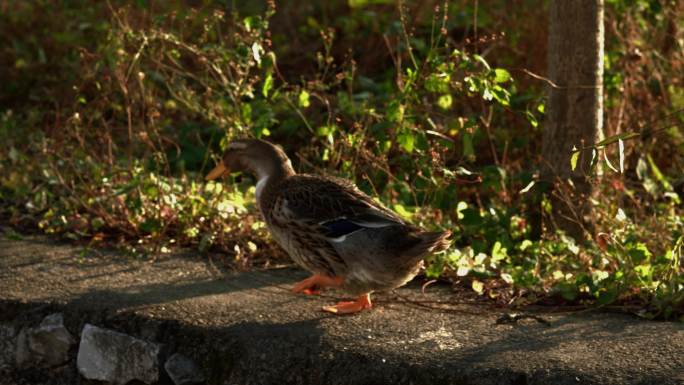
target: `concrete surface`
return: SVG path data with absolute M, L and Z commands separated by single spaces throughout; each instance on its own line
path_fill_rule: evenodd
M 0 234 L 0 324 L 7 330 L 17 330 L 24 325 L 34 323 L 50 312 L 62 311 L 70 333 L 78 336 L 85 322 L 117 330 L 164 345 L 167 354 L 182 353 L 198 363 L 210 384 L 442 384 L 684 384 L 684 326 L 680 323 L 650 322 L 625 315 L 591 312 L 579 314 L 542 314 L 551 323 L 547 325 L 528 319 L 515 324 L 496 324 L 502 312 L 475 305 L 453 305 L 462 299 L 449 288 L 432 285 L 423 295 L 418 281 L 393 293 L 376 296 L 376 308 L 354 316 L 333 316 L 319 310 L 344 295 L 334 292 L 321 297 L 293 296 L 287 288 L 307 274 L 294 268 L 242 273 L 225 272 L 205 257 L 179 254 L 163 255 L 154 261 L 135 259 L 104 251 L 82 252 L 82 248 L 60 244 L 36 236 L 11 241 Z M 11 371 L 0 375 L 0 383 L 35 384 L 89 383 L 79 378 L 73 363 L 49 370 Z M 438 309 L 429 309 L 404 302 L 404 298 L 427 302 Z M 450 302 L 448 306 L 429 301 Z

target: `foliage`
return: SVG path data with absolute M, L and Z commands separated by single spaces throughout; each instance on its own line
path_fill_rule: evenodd
M 134 252 L 165 252 L 174 246 L 193 246 L 204 252 L 217 249 L 233 257 L 230 264 L 243 268 L 275 262 L 283 254 L 271 243 L 254 207 L 252 182 L 245 176 L 231 176 L 233 183 L 219 184 L 201 181 L 229 139 L 244 136 L 267 138 L 284 145 L 301 171 L 331 173 L 354 179 L 360 187 L 420 226 L 454 229 L 455 248 L 428 261 L 427 276 L 447 278 L 503 303 L 519 305 L 553 303 L 616 305 L 647 317 L 672 318 L 684 315 L 683 214 L 679 190 L 684 148 L 681 125 L 681 28 L 682 7 L 653 1 L 615 0 L 608 2 L 606 70 L 607 137 L 596 156 L 609 161 L 596 163 L 599 194 L 593 199 L 599 235 L 588 243 L 557 234 L 540 239 L 533 225 L 537 205 L 536 166 L 544 108 L 543 84 L 519 69 L 543 73 L 544 9 L 534 2 L 495 1 L 475 9 L 472 2 L 418 3 L 375 1 L 328 2 L 320 4 L 253 2 L 238 9 L 207 1 L 189 9 L 178 2 L 149 5 L 144 0 L 126 5 L 77 1 L 58 6 L 49 1 L 19 2 L 0 4 L 0 76 L 8 81 L 0 93 L 0 215 L 15 227 L 32 228 L 93 244 L 111 242 Z M 647 48 L 654 43 L 669 48 L 658 55 Z M 544 199 L 540 210 L 553 210 Z

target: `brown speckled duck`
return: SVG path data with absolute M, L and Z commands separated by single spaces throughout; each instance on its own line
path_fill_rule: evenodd
M 316 294 L 324 287 L 338 287 L 355 296 L 356 300 L 323 307 L 325 311 L 342 314 L 358 312 L 371 307 L 370 293 L 374 291 L 388 291 L 404 285 L 416 275 L 425 256 L 448 248 L 450 232 L 427 232 L 409 223 L 362 192 L 351 182 L 341 179 L 314 175 L 296 174 L 289 159 L 282 149 L 266 141 L 254 139 L 242 139 L 229 143 L 221 163 L 206 176 L 206 180 L 218 178 L 229 171 L 241 171 L 251 173 L 257 176 L 256 194 L 257 204 L 272 235 L 298 265 L 314 274 L 310 277 L 296 284 L 292 289 L 294 293 Z

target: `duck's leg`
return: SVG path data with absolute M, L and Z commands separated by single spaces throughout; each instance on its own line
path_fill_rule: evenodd
M 314 275 L 297 283 L 291 290 L 295 293 L 303 293 L 309 295 L 315 294 L 319 294 L 321 289 L 327 287 L 337 287 L 342 285 L 345 280 L 341 277 L 330 277 L 318 274 L 314 274 Z
M 338 314 L 345 314 L 356 313 L 362 311 L 362 310 L 371 308 L 372 304 L 370 300 L 370 293 L 367 293 L 360 296 L 354 301 L 339 302 L 336 305 L 323 307 L 322 311 Z

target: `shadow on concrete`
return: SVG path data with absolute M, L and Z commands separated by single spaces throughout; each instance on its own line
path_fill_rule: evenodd
M 672 368 L 655 372 L 649 369 L 644 357 L 634 357 L 634 364 L 619 362 L 604 362 L 612 356 L 602 356 L 601 346 L 609 346 L 629 324 L 629 316 L 614 322 L 597 320 L 588 325 L 579 317 L 563 317 L 549 326 L 539 324 L 514 326 L 512 333 L 509 327 L 502 327 L 499 338 L 468 348 L 442 351 L 433 347 L 419 347 L 408 353 L 395 347 L 369 348 L 362 343 L 366 335 L 355 334 L 357 323 L 366 324 L 363 317 L 339 317 L 317 313 L 303 314 L 304 319 L 286 322 L 259 321 L 244 321 L 222 326 L 205 326 L 185 323 L 176 319 L 154 319 L 143 315 L 126 312 L 112 316 L 93 309 L 81 310 L 69 305 L 14 303 L 14 308 L 0 302 L 1 313 L 33 312 L 31 316 L 37 321 L 43 316 L 55 311 L 64 311 L 67 327 L 77 336 L 83 324 L 88 322 L 163 344 L 168 352 L 181 352 L 200 364 L 210 384 L 328 384 L 332 385 L 385 384 L 539 385 L 544 384 L 566 385 L 585 384 L 680 384 L 681 372 L 675 365 L 682 365 L 673 355 Z M 574 360 L 573 354 L 581 354 L 592 348 L 601 359 L 594 362 L 595 366 L 579 367 L 566 363 Z M 431 315 L 427 312 L 424 320 L 406 320 L 415 324 L 414 333 L 418 334 Z M 331 323 L 343 328 L 348 326 L 350 331 L 341 335 L 329 328 Z M 586 349 L 559 349 L 558 345 L 587 344 Z M 396 320 L 389 318 L 386 327 L 392 327 Z M 199 288 L 200 292 L 214 290 Z
M 104 289 L 92 290 L 70 299 L 69 303 L 78 306 L 92 306 L 105 307 L 112 310 L 156 305 L 195 298 L 251 290 L 268 290 L 272 292 L 286 294 L 285 301 L 296 299 L 288 290 L 293 283 L 306 276 L 306 273 L 292 269 L 282 269 L 282 271 L 233 273 L 220 278 L 195 280 L 180 280 L 176 283 L 160 283 L 133 285 L 126 288 Z M 121 271 L 116 271 L 109 274 L 115 274 Z

